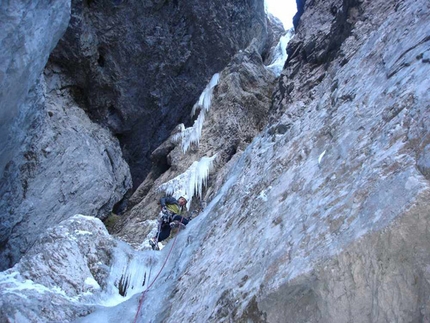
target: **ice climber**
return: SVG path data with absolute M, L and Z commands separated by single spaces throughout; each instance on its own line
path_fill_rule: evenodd
M 186 196 L 182 196 L 177 200 L 173 197 L 167 196 L 160 199 L 161 211 L 159 214 L 158 232 L 157 232 L 156 236 L 149 240 L 150 245 L 154 250 L 158 250 L 158 243 L 168 238 L 170 235 L 172 229 L 175 228 L 183 229 L 189 223 L 189 219 L 183 216 L 186 212 L 186 205 L 187 201 Z

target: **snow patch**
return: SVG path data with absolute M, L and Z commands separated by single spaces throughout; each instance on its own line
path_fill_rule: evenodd
M 94 288 L 95 289 L 100 289 L 100 285 L 97 282 L 93 277 L 87 277 L 85 280 L 85 284 L 89 286 Z
M 93 220 L 98 220 L 97 218 L 93 216 L 89 216 L 80 214 L 76 214 L 72 217 L 71 218 L 71 219 L 76 218 L 76 219 L 81 218 L 86 220 L 95 221 Z
M 326 150 L 324 150 L 323 153 L 321 153 L 318 159 L 318 164 L 320 164 L 322 160 L 322 159 L 324 156 L 326 152 Z
M 93 233 L 88 231 L 80 230 L 75 230 L 75 234 L 80 235 L 92 235 Z
M 269 201 L 268 200 L 267 192 L 273 187 L 270 186 L 266 189 L 261 191 L 259 195 L 258 194 L 258 198 L 264 201 L 265 202 Z
M 28 297 L 20 291 L 29 290 L 35 290 L 38 294 L 49 293 L 55 293 L 60 294 L 65 297 L 69 299 L 63 290 L 58 287 L 51 287 L 49 288 L 43 285 L 35 283 L 31 280 L 25 279 L 17 272 L 9 272 L 0 272 L 0 286 L 4 292 L 12 293 L 18 296 L 24 298 Z

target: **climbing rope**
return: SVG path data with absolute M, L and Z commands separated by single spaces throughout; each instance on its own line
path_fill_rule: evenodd
M 178 234 L 176 234 L 171 247 L 165 260 L 162 266 L 156 276 L 147 288 L 143 291 L 141 296 L 139 300 L 139 304 L 138 307 L 133 323 L 136 323 L 144 298 L 145 295 L 148 290 L 152 287 L 154 283 L 157 279 L 161 273 L 165 266 L 170 256 L 177 239 Z M 181 223 L 183 218 L 182 216 L 180 224 Z

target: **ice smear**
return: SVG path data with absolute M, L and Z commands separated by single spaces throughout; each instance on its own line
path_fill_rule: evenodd
M 118 240 L 117 246 L 113 251 L 113 261 L 111 266 L 106 284 L 102 293 L 93 297 L 91 304 L 86 305 L 96 305 L 96 311 L 89 315 L 78 319 L 73 322 L 90 323 L 107 323 L 132 322 L 136 314 L 137 310 L 138 299 L 142 294 L 154 280 L 161 267 L 161 260 L 164 260 L 166 256 L 164 251 L 154 251 L 150 250 L 140 251 L 135 251 L 132 247 L 125 243 Z M 119 295 L 121 290 L 123 295 Z
M 276 76 L 280 75 L 283 69 L 285 62 L 288 57 L 288 55 L 286 52 L 287 45 L 293 36 L 293 29 L 289 29 L 286 34 L 280 38 L 279 42 L 275 48 L 274 51 L 274 56 L 272 61 L 271 64 L 266 67 L 268 69 L 273 72 Z
M 181 140 L 181 146 L 184 153 L 188 150 L 191 145 L 194 144 L 198 145 L 200 138 L 203 125 L 205 119 L 205 115 L 209 110 L 211 103 L 213 91 L 214 87 L 218 84 L 219 77 L 219 73 L 215 73 L 212 77 L 209 83 L 201 94 L 199 99 L 193 107 L 191 114 L 193 117 L 197 110 L 200 110 L 200 112 L 192 127 L 186 129 L 182 123 L 181 128 L 181 132 L 172 137 L 175 142 Z
M 100 289 L 100 287 L 96 280 L 92 277 L 87 277 L 85 280 L 85 284 L 90 286 L 94 288 L 95 289 Z
M 207 180 L 209 176 L 210 171 L 212 170 L 213 164 L 217 157 L 216 153 L 213 157 L 202 157 L 200 161 L 196 161 L 183 173 L 169 181 L 161 185 L 159 188 L 160 191 L 164 191 L 167 195 L 171 195 L 177 198 L 183 195 L 188 196 L 188 201 L 187 206 L 191 205 L 192 198 L 196 193 L 201 199 L 202 195 L 202 190 L 204 185 L 207 185 Z

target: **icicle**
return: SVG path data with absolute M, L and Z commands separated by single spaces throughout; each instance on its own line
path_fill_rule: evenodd
M 171 195 L 178 198 L 182 195 L 186 195 L 189 197 L 187 205 L 188 207 L 191 204 L 192 198 L 196 193 L 202 199 L 202 194 L 203 186 L 207 186 L 207 181 L 209 174 L 213 167 L 213 164 L 217 156 L 216 154 L 212 157 L 202 157 L 200 161 L 196 161 L 183 173 L 169 181 L 163 184 L 158 189 L 167 193 L 165 194 Z
M 191 114 L 191 118 L 195 113 L 197 109 L 201 109 L 202 108 L 206 111 L 208 111 L 210 107 L 211 103 L 212 95 L 214 87 L 218 84 L 219 78 L 219 73 L 215 73 L 212 77 L 209 83 L 201 94 L 197 103 L 194 105 Z
M 192 117 L 199 109 L 201 110 L 197 119 L 194 123 L 192 127 L 188 128 L 182 128 L 180 133 L 176 134 L 173 138 L 174 141 L 179 141 L 181 138 L 181 144 L 184 154 L 189 148 L 193 144 L 197 144 L 198 147 L 206 112 L 209 111 L 210 106 L 214 87 L 218 84 L 219 77 L 219 73 L 214 74 L 209 83 L 201 94 L 199 99 L 193 107 L 191 114 Z

